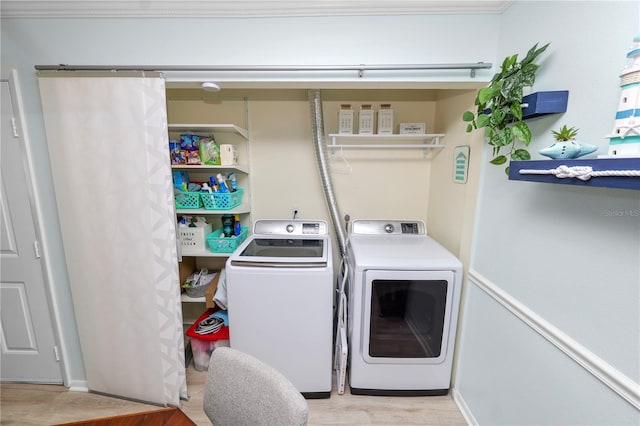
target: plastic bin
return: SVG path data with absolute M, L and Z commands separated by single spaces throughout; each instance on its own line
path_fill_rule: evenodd
M 218 228 L 207 236 L 207 242 L 211 251 L 215 253 L 233 253 L 237 248 L 246 238 L 248 234 L 248 227 L 241 227 L 241 233 L 239 236 L 229 237 L 224 237 L 222 228 Z
M 235 192 L 219 193 L 208 193 L 202 192 L 200 195 L 205 209 L 212 210 L 228 210 L 236 207 L 240 205 L 242 201 L 243 193 L 244 192 L 242 188 L 238 188 Z
M 181 209 L 197 209 L 202 207 L 202 201 L 199 192 L 181 192 L 174 194 L 176 208 Z
M 194 367 L 197 371 L 204 371 L 208 370 L 209 363 L 212 352 L 219 347 L 229 347 L 229 326 L 224 326 L 217 332 L 212 334 L 204 335 L 197 334 L 195 330 L 199 323 L 218 309 L 211 308 L 206 310 L 186 332 L 187 336 L 190 337 L 190 343 L 193 355 Z
M 195 298 L 204 297 L 206 294 L 210 286 L 215 282 L 217 287 L 217 281 L 216 277 L 219 272 L 217 271 L 207 272 L 206 274 L 201 269 L 200 273 L 202 274 L 203 278 L 200 279 L 195 287 L 183 287 L 188 297 Z M 205 282 L 207 284 L 200 284 Z M 208 279 L 208 282 L 205 281 Z

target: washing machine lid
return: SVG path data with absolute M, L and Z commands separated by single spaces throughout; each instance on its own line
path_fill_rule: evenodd
M 329 263 L 331 254 L 327 223 L 323 221 L 295 220 L 257 220 L 254 224 L 254 234 L 234 252 L 230 259 L 231 265 L 249 267 L 294 267 L 298 268 L 313 267 L 326 267 Z

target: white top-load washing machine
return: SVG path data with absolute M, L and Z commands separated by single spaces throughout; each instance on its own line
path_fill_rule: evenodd
M 355 220 L 352 225 L 347 244 L 348 293 L 349 381 L 352 394 L 388 395 L 440 395 L 448 393 L 450 381 L 463 270 L 461 262 L 451 253 L 427 235 L 424 221 Z
M 334 290 L 331 242 L 326 221 L 288 220 L 258 220 L 254 223 L 253 234 L 236 249 L 226 262 L 226 278 L 230 341 L 231 347 L 254 356 L 283 373 L 306 398 L 329 397 L 332 389 L 332 360 L 333 304 Z

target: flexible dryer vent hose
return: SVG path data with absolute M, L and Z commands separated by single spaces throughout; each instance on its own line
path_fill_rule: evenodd
M 309 96 L 311 115 L 311 124 L 317 162 L 326 202 L 328 206 L 331 219 L 335 229 L 341 257 L 344 257 L 346 253 L 346 237 L 338 210 L 337 204 L 333 190 L 327 162 L 327 149 L 324 143 L 324 135 L 322 105 L 321 97 L 319 89 L 309 89 Z

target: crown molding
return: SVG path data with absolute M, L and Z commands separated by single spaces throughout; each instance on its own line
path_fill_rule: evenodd
M 2 0 L 0 4 L 0 17 L 5 18 L 144 18 L 207 18 L 332 16 L 444 14 L 489 13 L 501 13 L 515 0 L 476 0 L 468 1 L 446 0 L 341 0 L 232 0 L 153 0 L 149 1 L 129 0 L 68 0 L 64 1 L 50 0 Z

